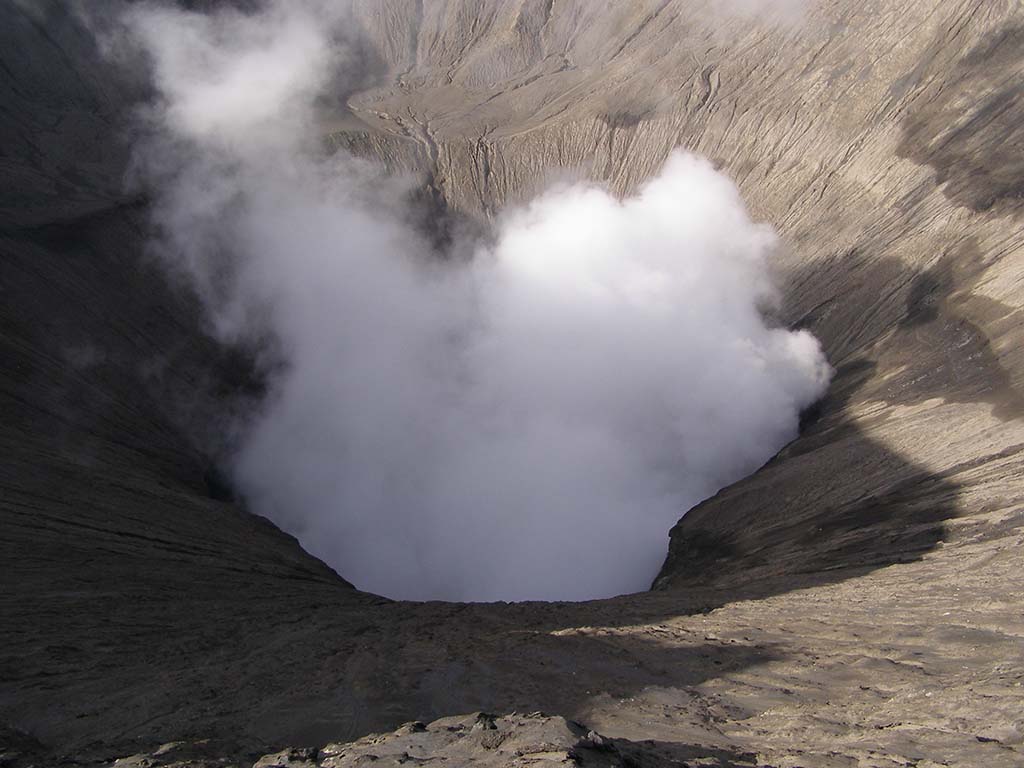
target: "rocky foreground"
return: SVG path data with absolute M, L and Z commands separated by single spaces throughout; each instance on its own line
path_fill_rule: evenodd
M 142 671 L 81 672 L 75 677 L 104 697 L 80 706 L 80 725 L 111 734 L 134 729 L 135 749 L 123 735 L 117 745 L 99 745 L 80 738 L 51 744 L 47 759 L 34 759 L 26 748 L 10 765 L 122 765 L 249 766 L 271 753 L 260 765 L 389 765 L 385 760 L 455 765 L 528 764 L 576 760 L 584 765 L 832 766 L 1018 766 L 1024 755 L 1024 664 L 1018 536 L 997 546 L 964 538 L 915 562 L 848 576 L 832 585 L 800 588 L 765 598 L 755 591 L 719 606 L 722 594 L 709 592 L 685 598 L 654 594 L 588 604 L 475 606 L 389 604 L 354 612 L 340 603 L 311 615 L 279 610 L 235 637 L 236 656 L 199 669 L 162 664 L 159 679 L 132 693 L 117 688 Z M 588 724 L 582 728 L 561 719 L 516 715 L 496 718 L 496 734 L 486 718 L 446 718 L 422 731 L 408 726 L 391 735 L 357 738 L 386 722 L 487 707 L 487 711 L 556 712 Z M 160 748 L 162 736 L 169 733 L 204 742 Z M 171 712 L 158 702 L 188 702 Z M 350 739 L 357 741 L 337 748 L 323 745 Z M 51 730 L 70 732 L 59 720 Z
M 355 6 L 376 63 L 323 128 L 331 142 L 424 176 L 437 207 L 479 220 L 538 189 L 554 168 L 595 177 L 624 193 L 648 176 L 675 145 L 706 155 L 737 180 L 756 215 L 776 225 L 787 244 L 780 265 L 786 323 L 809 327 L 822 339 L 837 374 L 832 390 L 796 440 L 762 470 L 693 510 L 672 530 L 668 560 L 651 593 L 580 604 L 398 604 L 358 592 L 273 526 L 238 509 L 216 477 L 217 414 L 260 397 L 241 355 L 220 349 L 206 336 L 192 300 L 146 257 L 146 201 L 124 195 L 126 154 L 117 137 L 137 84 L 110 70 L 63 2 L 7 3 L 0 12 L 0 166 L 9 182 L 0 189 L 0 697 L 0 765 L 303 765 L 416 763 L 806 766 L 1016 766 L 1024 763 L 1024 297 L 1023 156 L 1024 12 L 1016 0 L 820 0 L 799 23 L 718 17 L 696 0 L 617 3 L 384 0 Z

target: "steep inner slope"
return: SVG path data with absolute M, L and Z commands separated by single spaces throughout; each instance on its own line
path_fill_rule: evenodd
M 548 709 L 623 737 L 714 746 L 773 758 L 805 751 L 824 765 L 887 759 L 1011 765 L 1020 758 L 1021 610 L 1021 273 L 1021 10 L 1014 2 L 836 2 L 819 2 L 796 27 L 708 17 L 697 3 L 380 3 L 365 11 L 367 46 L 380 57 L 374 88 L 356 94 L 327 128 L 336 144 L 430 176 L 434 191 L 455 210 L 478 216 L 530 195 L 558 168 L 606 180 L 620 193 L 634 188 L 678 145 L 711 158 L 739 183 L 749 204 L 787 238 L 785 320 L 812 328 L 839 372 L 831 393 L 800 438 L 760 472 L 701 505 L 673 529 L 668 560 L 652 594 L 579 605 L 476 606 L 387 604 L 354 591 L 277 530 L 211 497 L 191 427 L 217 405 L 234 364 L 203 337 L 187 304 L 142 257 L 146 217 L 120 191 L 123 158 L 95 151 L 119 126 L 119 87 L 96 57 L 87 34 L 55 4 L 4 8 L 4 167 L 19 183 L 4 190 L 3 221 L 3 541 L 1 718 L 62 753 L 124 755 L 133 742 L 219 735 L 250 745 L 352 738 L 408 720 L 486 709 Z M 180 390 L 206 378 L 211 396 L 169 408 L 166 393 Z
M 1022 319 L 1016 294 L 1020 283 L 1020 15 L 1010 3 L 812 3 L 804 20 L 790 25 L 723 17 L 696 3 L 634 4 L 606 14 L 586 5 L 557 5 L 541 24 L 525 4 L 493 4 L 470 29 L 456 23 L 458 4 L 433 5 L 408 50 L 395 41 L 413 31 L 372 18 L 370 36 L 391 41 L 397 82 L 350 98 L 351 110 L 374 130 L 342 132 L 337 140 L 379 155 L 396 166 L 431 161 L 436 185 L 458 209 L 491 211 L 532 192 L 562 169 L 604 180 L 624 194 L 648 176 L 676 145 L 711 158 L 738 182 L 755 212 L 780 228 L 790 247 L 782 266 L 787 322 L 812 329 L 824 342 L 839 377 L 807 435 L 751 482 L 741 484 L 686 519 L 674 533 L 672 555 L 660 583 L 708 575 L 709 558 L 728 555 L 721 567 L 746 580 L 763 575 L 905 559 L 944 538 L 943 520 L 984 510 L 998 520 L 1019 508 L 1020 491 L 1011 480 L 1019 465 L 1022 358 L 1013 334 Z M 767 501 L 779 487 L 786 503 Z

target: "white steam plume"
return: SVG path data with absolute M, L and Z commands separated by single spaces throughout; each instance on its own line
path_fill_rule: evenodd
M 244 428 L 234 476 L 253 510 L 272 518 L 362 589 L 413 599 L 581 599 L 646 589 L 665 554 L 668 530 L 688 507 L 758 467 L 796 434 L 799 412 L 823 393 L 830 372 L 812 335 L 767 327 L 760 309 L 774 299 L 765 264 L 776 242 L 770 228 L 751 222 L 734 185 L 700 159 L 679 152 L 636 196 L 621 203 L 597 187 L 561 187 L 499 220 L 493 247 L 479 248 L 471 264 L 440 262 L 407 219 L 406 186 L 345 155 L 323 156 L 313 126 L 313 102 L 345 59 L 344 21 L 327 2 L 281 2 L 249 15 L 231 11 L 202 15 L 148 5 L 136 6 L 123 17 L 133 39 L 148 52 L 161 101 L 150 117 L 156 131 L 140 148 L 143 170 L 159 194 L 156 212 L 163 250 L 195 280 L 223 337 L 270 336 L 282 360 L 267 400 Z

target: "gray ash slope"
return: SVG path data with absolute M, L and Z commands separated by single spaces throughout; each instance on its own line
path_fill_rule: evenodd
M 227 739 L 221 755 L 236 759 L 286 746 L 314 746 L 471 711 L 549 711 L 684 760 L 781 765 L 1016 765 L 1022 758 L 1022 518 L 1024 205 L 1020 197 L 1024 12 L 1011 0 L 818 2 L 797 26 L 711 15 L 698 2 L 356 2 L 374 62 L 367 84 L 325 128 L 335 144 L 427 176 L 440 199 L 460 214 L 483 217 L 529 195 L 560 169 L 602 180 L 624 194 L 650 175 L 676 145 L 707 156 L 738 182 L 755 214 L 778 227 L 787 245 L 780 271 L 788 323 L 809 327 L 821 338 L 838 375 L 800 437 L 763 469 L 691 511 L 671 532 L 669 557 L 652 593 L 584 604 L 458 605 L 392 603 L 357 592 L 276 528 L 217 498 L 197 435 L 216 431 L 216 412 L 252 397 L 242 363 L 206 339 L 186 292 L 167 282 L 145 255 L 145 204 L 122 193 L 124 84 L 97 56 L 89 35 L 57 4 L 8 3 L 2 11 L 2 163 L 7 180 L 0 209 L 3 468 L 0 473 L 4 571 L 0 595 L 0 719 L 36 739 L 19 760 L 101 760 L 148 750 L 170 740 Z

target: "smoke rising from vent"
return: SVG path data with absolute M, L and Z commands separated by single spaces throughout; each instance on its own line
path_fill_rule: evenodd
M 765 266 L 777 240 L 769 227 L 751 221 L 733 184 L 703 160 L 679 152 L 634 197 L 621 202 L 595 186 L 563 186 L 499 218 L 489 245 L 476 245 L 473 260 L 440 260 L 411 222 L 408 180 L 387 178 L 374 166 L 343 154 L 325 156 L 314 124 L 317 99 L 352 62 L 342 14 L 326 1 L 274 2 L 257 12 L 221 11 L 206 15 L 150 5 L 133 6 L 123 15 L 124 31 L 148 55 L 159 100 L 144 116 L 148 131 L 138 147 L 138 171 L 156 195 L 157 248 L 200 291 L 215 330 L 224 340 L 261 339 L 267 352 L 271 392 L 239 429 L 234 478 L 252 510 L 270 517 L 361 589 L 408 599 L 584 599 L 646 589 L 661 563 L 670 526 L 692 505 L 755 469 L 796 434 L 799 412 L 823 393 L 830 371 L 813 336 L 767 326 L 761 312 L 776 299 Z

